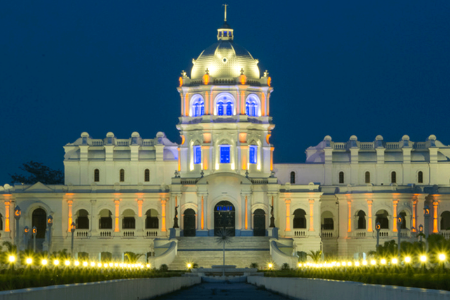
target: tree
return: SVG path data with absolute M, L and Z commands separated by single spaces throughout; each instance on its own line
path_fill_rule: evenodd
M 64 184 L 64 176 L 62 170 L 54 170 L 38 162 L 30 161 L 23 164 L 19 169 L 28 173 L 29 173 L 29 176 L 25 176 L 17 173 L 9 174 L 11 177 L 11 183 L 13 184 L 15 183 L 32 184 L 39 182 L 46 184 Z
M 309 254 L 306 255 L 310 257 L 311 257 L 312 260 L 316 263 L 320 260 L 322 255 L 322 251 L 318 250 L 320 251 L 315 251 L 315 252 L 311 250 Z
M 124 255 L 128 262 L 133 264 L 137 262 L 144 254 L 137 254 L 133 252 L 125 252 L 125 254 Z

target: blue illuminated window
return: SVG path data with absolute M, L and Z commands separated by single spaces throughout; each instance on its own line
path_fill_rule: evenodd
M 217 115 L 220 116 L 226 115 L 229 116 L 233 115 L 234 105 L 233 107 L 234 104 L 232 100 L 226 97 L 221 98 L 223 99 L 218 100 L 216 104 L 217 110 Z
M 194 151 L 194 164 L 200 164 L 201 162 L 201 146 L 195 146 L 193 147 Z
M 251 164 L 256 164 L 257 162 L 257 146 L 250 146 L 249 152 L 249 156 L 250 156 L 249 160 Z
M 249 97 L 246 101 L 246 114 L 249 116 L 257 117 L 259 114 L 259 109 L 257 100 L 252 97 Z
M 223 102 L 221 101 L 217 103 L 217 107 L 218 115 L 221 116 L 223 115 Z
M 223 163 L 230 163 L 230 145 L 221 145 L 220 148 L 220 162 Z
M 233 109 L 232 104 L 233 103 L 229 102 L 227 104 L 226 110 L 226 114 L 229 115 L 233 115 L 232 111 Z
M 204 102 L 202 98 L 199 98 L 195 100 L 192 105 L 192 116 L 195 117 L 204 115 Z

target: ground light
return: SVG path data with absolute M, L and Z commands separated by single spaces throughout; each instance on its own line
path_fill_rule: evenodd
M 375 260 L 371 260 L 370 262 L 372 266 L 376 265 L 376 261 Z
M 271 263 L 269 263 L 268 266 L 269 269 L 272 269 L 273 268 L 273 264 Z
M 11 263 L 14 263 L 16 259 L 17 258 L 13 255 L 11 255 L 8 257 L 8 261 Z
M 74 264 L 75 266 L 79 266 L 80 264 L 80 262 L 79 261 L 75 261 Z
M 355 262 L 355 266 L 358 267 L 360 266 L 360 262 L 356 261 L 358 262 Z
M 411 257 L 410 256 L 406 256 L 404 260 L 406 264 L 407 263 L 410 263 L 411 261 Z
M 41 262 L 42 265 L 45 266 L 48 264 L 48 260 L 46 259 L 42 259 Z
M 93 267 L 95 267 L 96 263 L 95 265 L 95 262 L 91 262 L 90 266 Z
M 30 258 L 26 258 L 26 264 L 30 265 L 31 263 L 32 265 L 32 260 L 33 262 L 32 258 L 28 257 Z
M 398 259 L 396 258 L 392 258 L 391 263 L 395 265 L 398 264 Z
M 191 269 L 192 268 L 192 264 L 190 263 L 188 263 L 187 266 L 188 269 Z
M 424 263 L 428 260 L 427 259 L 426 255 L 421 255 L 420 257 L 420 261 L 423 263 Z
M 380 263 L 383 265 L 387 264 L 386 263 L 386 259 L 382 258 L 384 259 L 381 259 Z
M 113 262 L 109 263 L 109 267 L 113 267 L 113 263 L 111 263 Z
M 53 262 L 54 265 L 57 266 L 58 266 L 60 262 L 59 261 L 58 259 L 55 259 Z
M 348 264 L 346 262 L 342 262 L 342 266 L 346 266 Z
M 119 264 L 117 263 L 116 263 L 113 265 L 117 268 Z
M 149 268 L 152 266 L 149 264 L 147 264 L 146 267 Z
M 84 261 L 83 264 L 84 267 L 87 267 L 88 266 L 88 262 Z
M 102 267 L 102 264 L 101 263 L 97 263 L 98 268 L 99 267 Z
M 65 260 L 64 264 L 66 265 L 64 266 L 69 266 L 70 265 L 70 261 L 69 260 Z
M 352 262 L 348 262 L 347 264 L 348 266 L 352 266 Z
M 302 264 L 300 263 L 298 263 L 298 267 L 301 268 L 302 266 Z
M 443 253 L 442 253 L 438 255 L 439 260 L 442 262 L 446 260 L 446 255 Z
M 367 266 L 368 263 L 367 260 L 363 260 L 362 264 L 365 266 Z

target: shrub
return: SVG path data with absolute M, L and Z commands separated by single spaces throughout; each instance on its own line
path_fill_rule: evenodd
M 256 263 L 251 263 L 250 266 L 250 268 L 256 268 L 257 269 L 258 268 L 258 264 Z
M 284 263 L 281 268 L 281 270 L 289 270 L 290 268 L 289 264 L 288 263 Z
M 168 271 L 169 268 L 168 267 L 166 264 L 162 264 L 159 269 L 159 270 L 164 272 Z

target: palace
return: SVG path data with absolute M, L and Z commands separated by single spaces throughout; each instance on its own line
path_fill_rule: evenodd
M 234 42 L 235 33 L 226 21 L 217 31 L 217 42 L 205 49 L 193 63 L 190 77 L 184 71 L 179 79 L 180 115 L 177 127 L 181 137 L 181 144 L 171 142 L 162 131 L 147 140 L 134 131 L 129 138 L 121 139 L 110 132 L 103 138 L 94 138 L 84 131 L 75 142 L 65 145 L 64 167 L 65 185 L 45 185 L 41 183 L 0 187 L 0 240 L 18 243 L 20 249 L 33 248 L 31 228 L 36 227 L 37 250 L 58 251 L 64 249 L 73 249 L 74 255 L 88 260 L 122 259 L 126 251 L 142 253 L 157 267 L 163 263 L 174 269 L 183 268 L 184 261 L 192 261 L 202 266 L 222 263 L 221 247 L 215 244 L 214 236 L 225 231 L 234 236 L 234 242 L 227 247 L 228 263 L 246 267 L 253 262 L 261 264 L 272 260 L 278 267 L 287 262 L 292 266 L 308 252 L 322 250 L 325 256 L 362 258 L 375 248 L 379 232 L 380 243 L 400 236 L 403 240 L 414 241 L 422 227 L 426 234 L 438 233 L 450 238 L 450 148 L 431 135 L 423 142 L 413 142 L 406 134 L 397 142 L 386 142 L 380 134 L 373 141 L 363 142 L 353 135 L 345 142 L 336 142 L 329 136 L 306 150 L 306 162 L 301 164 L 277 164 L 273 162 L 274 147 L 270 140 L 274 126 L 270 112 L 273 88 L 267 70 L 261 76 L 257 60 L 245 49 Z M 16 214 L 15 207 L 19 207 L 22 215 Z

